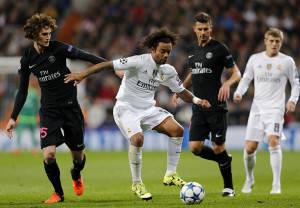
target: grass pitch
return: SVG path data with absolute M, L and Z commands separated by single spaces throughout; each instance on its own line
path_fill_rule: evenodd
M 87 160 L 86 167 L 82 174 L 84 178 L 85 186 L 85 192 L 83 196 L 79 197 L 75 196 L 72 189 L 72 183 L 69 171 L 71 164 L 70 153 L 57 153 L 57 159 L 61 173 L 61 178 L 65 194 L 65 202 L 52 205 L 43 205 L 42 201 L 49 197 L 52 192 L 52 188 L 44 172 L 41 154 L 34 156 L 29 153 L 24 153 L 18 156 L 15 156 L 9 153 L 0 153 L 0 207 L 24 207 L 28 208 L 47 207 L 161 207 L 184 207 L 179 198 L 179 189 L 175 187 L 165 187 L 162 183 L 166 165 L 166 152 L 144 152 L 143 157 L 143 180 L 147 188 L 153 195 L 153 200 L 145 202 L 133 195 L 130 190 L 131 184 L 130 174 L 127 156 L 127 152 L 87 152 Z M 300 159 L 300 152 L 284 152 L 283 156 L 282 187 L 283 194 L 274 196 L 269 194 L 271 186 L 272 179 L 268 152 L 258 152 L 256 169 L 255 170 L 255 186 L 252 194 L 242 194 L 240 191 L 244 181 L 244 172 L 242 156 L 242 152 L 232 152 L 233 158 L 233 177 L 237 196 L 233 198 L 222 198 L 221 193 L 223 187 L 220 173 L 216 164 L 194 156 L 189 152 L 183 152 L 181 158 L 178 171 L 182 178 L 188 181 L 195 181 L 203 185 L 206 191 L 206 195 L 204 201 L 198 205 L 189 205 L 195 207 L 212 208 L 210 207 L 225 208 L 257 207 L 266 208 L 285 208 L 290 207 L 295 208 L 300 207 L 300 167 L 299 163 Z

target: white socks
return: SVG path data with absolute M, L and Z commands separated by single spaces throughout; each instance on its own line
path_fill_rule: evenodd
M 250 154 L 247 153 L 245 149 L 244 152 L 244 164 L 246 175 L 246 180 L 249 181 L 254 181 L 254 167 L 256 163 L 256 150 L 254 153 Z
M 130 144 L 129 147 L 128 154 L 129 158 L 130 170 L 131 168 L 132 182 L 134 183 L 138 183 L 142 181 L 141 177 L 142 161 L 142 147 L 137 147 Z
M 180 156 L 182 144 L 183 137 L 170 137 L 168 141 L 167 159 L 167 167 L 166 176 L 172 175 L 176 171 Z
M 281 147 L 282 146 L 278 145 L 274 147 L 269 147 L 270 157 L 270 164 L 272 169 L 273 177 L 273 181 L 272 185 L 278 187 L 280 187 L 281 170 L 282 164 L 282 152 Z

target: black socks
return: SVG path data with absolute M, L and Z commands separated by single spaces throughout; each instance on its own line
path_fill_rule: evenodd
M 62 198 L 64 195 L 63 190 L 61 185 L 60 176 L 60 171 L 55 159 L 51 162 L 52 163 L 46 164 L 44 160 L 44 168 L 46 173 L 48 177 L 48 178 L 52 184 L 56 193 L 60 195 Z
M 80 171 L 84 168 L 86 159 L 86 158 L 85 154 L 84 157 L 82 161 L 81 162 L 75 161 L 73 161 L 73 167 L 71 169 L 71 175 L 73 180 L 75 181 L 79 179 L 81 175 L 80 176 Z
M 231 169 L 231 165 L 232 157 L 228 155 L 227 151 L 226 150 L 218 154 L 215 154 L 212 148 L 211 148 L 207 146 L 203 146 L 203 147 L 200 153 L 193 152 L 195 155 L 200 156 L 200 157 L 205 159 L 214 161 L 218 163 L 220 171 L 222 175 L 224 183 L 224 188 L 228 188 L 233 189 L 232 174 Z
M 217 161 L 219 165 L 219 168 L 223 178 L 224 182 L 224 188 L 228 188 L 233 189 L 232 174 L 231 169 L 231 165 L 232 157 L 228 155 L 227 151 L 226 150 L 221 153 L 216 155 Z

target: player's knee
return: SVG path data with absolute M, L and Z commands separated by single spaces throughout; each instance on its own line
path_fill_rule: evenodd
M 131 145 L 132 144 L 134 146 L 138 147 L 142 147 L 143 145 L 144 137 L 142 133 L 138 133 L 134 135 L 130 138 Z
M 195 144 L 189 143 L 189 148 L 192 153 L 196 155 L 200 154 L 203 148 L 203 145 L 201 144 Z
M 257 149 L 253 146 L 247 146 L 246 148 L 245 146 L 245 151 L 248 155 L 253 154 L 256 150 Z
M 225 141 L 223 140 L 218 140 L 214 141 L 214 143 L 216 147 L 217 148 L 223 146 Z
M 49 164 L 53 164 L 56 160 L 55 156 L 50 156 L 49 154 L 49 157 L 45 157 L 44 159 L 45 163 L 49 165 Z
M 221 153 L 221 152 L 225 151 L 226 147 L 225 149 L 225 143 L 221 141 L 216 141 L 218 142 L 213 142 L 212 148 L 214 153 L 217 154 Z
M 269 147 L 275 147 L 279 145 L 280 145 L 280 141 L 278 137 L 272 137 L 271 139 L 270 137 L 268 144 L 269 142 Z
M 178 125 L 174 131 L 173 130 L 170 136 L 173 137 L 182 137 L 184 132 L 184 128 L 183 127 L 179 125 L 179 127 Z

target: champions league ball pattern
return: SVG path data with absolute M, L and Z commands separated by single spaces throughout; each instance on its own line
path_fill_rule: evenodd
M 205 190 L 204 190 L 203 186 L 196 182 L 187 182 L 181 189 L 180 194 L 180 198 L 184 204 L 198 204 L 202 202 L 204 198 L 205 194 Z

